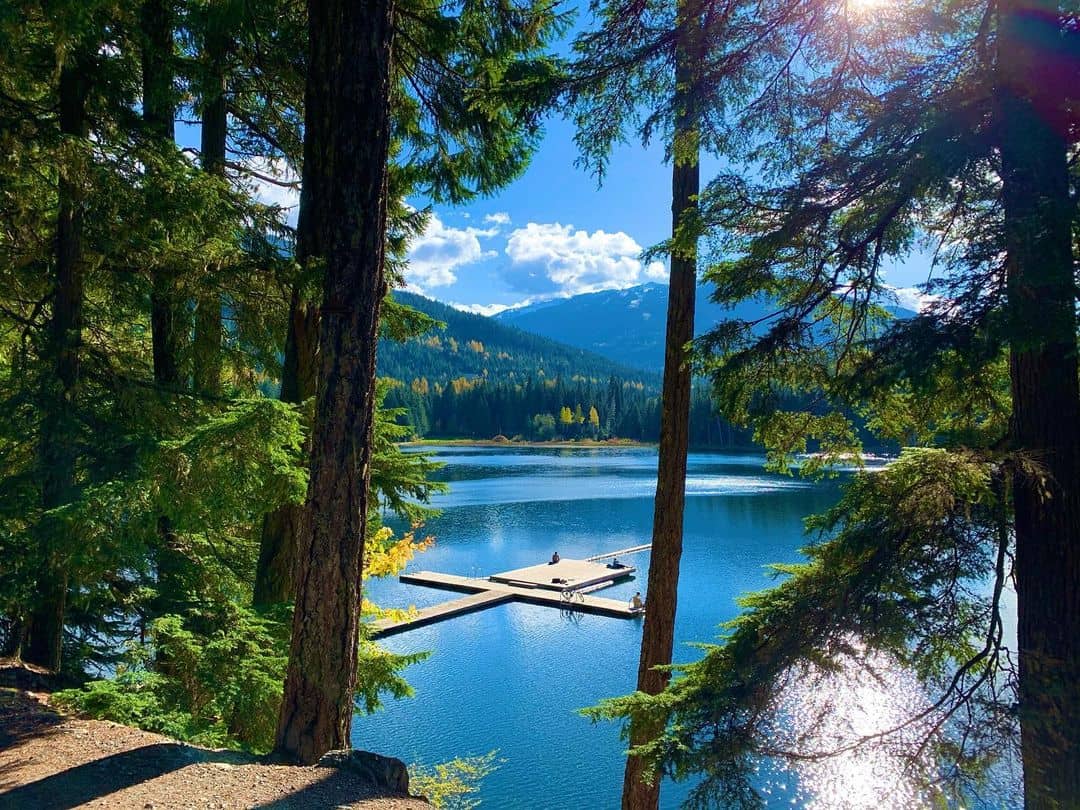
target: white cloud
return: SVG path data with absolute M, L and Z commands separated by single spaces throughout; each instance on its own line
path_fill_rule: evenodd
M 666 270 L 661 274 L 663 266 L 657 262 L 644 269 L 639 258 L 643 248 L 625 232 L 587 231 L 558 223 L 529 223 L 523 228 L 518 228 L 510 233 L 505 250 L 512 263 L 503 277 L 512 288 L 539 297 L 566 296 L 609 289 L 623 289 L 641 284 L 644 279 L 666 278 Z
M 460 229 L 445 225 L 437 215 L 431 215 L 423 234 L 414 241 L 409 250 L 405 277 L 410 289 L 421 291 L 430 288 L 451 285 L 457 281 L 456 269 L 498 255 L 493 251 L 485 251 L 479 241 L 481 237 L 488 238 L 495 235 L 496 231 L 473 228 Z
M 667 266 L 663 263 L 659 261 L 653 261 L 643 269 L 645 277 L 653 281 L 666 282 L 669 280 L 669 274 Z
M 493 224 L 499 226 L 508 225 L 511 221 L 510 215 L 505 212 L 496 212 L 484 216 L 483 221 L 486 223 Z
M 927 294 L 914 287 L 901 288 L 885 285 L 885 289 L 889 291 L 896 299 L 899 306 L 917 312 L 921 312 L 940 299 L 939 296 Z

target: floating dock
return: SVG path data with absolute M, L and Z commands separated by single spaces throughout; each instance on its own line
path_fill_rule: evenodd
M 561 559 L 558 563 L 536 565 L 492 575 L 486 579 L 473 578 L 435 572 L 422 571 L 401 574 L 399 580 L 406 583 L 460 592 L 467 596 L 425 608 L 402 620 L 384 619 L 371 623 L 371 637 L 383 637 L 511 601 L 516 601 L 625 619 L 641 616 L 643 611 L 630 609 L 628 602 L 592 596 L 591 592 L 614 584 L 631 576 L 637 570 L 631 566 L 609 567 L 590 560 Z
M 548 563 L 531 566 L 493 575 L 487 578 L 492 582 L 528 588 L 538 588 L 562 592 L 564 590 L 577 590 L 600 584 L 609 585 L 634 573 L 636 569 L 631 566 L 609 567 L 590 560 L 561 559 L 556 563 Z

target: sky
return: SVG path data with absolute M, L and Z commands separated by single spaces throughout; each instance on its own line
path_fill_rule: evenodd
M 543 139 L 531 164 L 522 176 L 495 195 L 459 207 L 433 206 L 426 230 L 411 246 L 406 280 L 408 289 L 470 311 L 489 314 L 511 307 L 588 292 L 630 287 L 649 282 L 666 282 L 667 267 L 659 261 L 647 264 L 640 259 L 641 252 L 670 234 L 670 167 L 664 163 L 663 144 L 623 144 L 613 155 L 602 186 L 591 174 L 575 165 L 578 156 L 572 124 L 556 116 L 548 121 Z M 894 287 L 906 288 L 926 280 L 928 262 L 919 255 L 909 262 L 887 268 L 886 281 Z M 297 192 L 262 184 L 257 191 L 263 200 L 288 207 L 288 219 L 295 224 Z M 186 127 L 177 133 L 183 145 L 197 144 L 197 128 Z M 901 302 L 915 307 L 915 295 L 901 292 Z M 703 164 L 702 181 L 710 179 L 710 165 Z M 414 198 L 412 205 L 425 208 L 426 201 Z
M 498 194 L 459 206 L 433 206 L 426 230 L 411 246 L 406 280 L 409 289 L 471 311 L 490 314 L 512 306 L 588 292 L 629 287 L 648 282 L 666 282 L 667 268 L 663 263 L 642 263 L 639 255 L 647 247 L 666 238 L 670 228 L 670 168 L 664 164 L 663 145 L 624 145 L 614 154 L 603 184 L 575 164 L 577 156 L 572 124 L 557 118 L 548 121 L 543 141 L 525 173 Z M 295 224 L 297 193 L 260 184 L 259 197 L 289 207 L 289 219 Z M 425 208 L 426 200 L 413 199 L 410 203 Z M 181 140 L 195 140 L 190 134 Z

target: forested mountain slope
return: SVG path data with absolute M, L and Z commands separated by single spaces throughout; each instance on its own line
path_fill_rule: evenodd
M 425 378 L 429 385 L 444 384 L 459 378 L 486 378 L 499 381 L 524 383 L 527 378 L 577 378 L 606 382 L 612 375 L 623 381 L 640 383 L 648 390 L 658 389 L 659 377 L 655 371 L 643 371 L 582 349 L 560 343 L 484 316 L 463 312 L 445 304 L 412 293 L 398 291 L 393 294 L 397 301 L 412 307 L 446 324 L 445 329 L 433 329 L 426 335 L 403 342 L 384 339 L 380 341 L 378 353 L 378 374 L 408 383 Z
M 379 344 L 378 375 L 396 381 L 386 397 L 387 406 L 405 409 L 399 421 L 410 426 L 418 437 L 490 438 L 499 434 L 533 440 L 622 438 L 640 441 L 657 441 L 659 430 L 659 373 L 635 369 L 584 350 L 529 333 L 487 317 L 462 312 L 439 302 L 406 292 L 394 292 L 394 299 L 446 324 L 446 329 L 433 329 L 425 335 L 402 343 L 384 338 Z M 695 446 L 746 446 L 750 433 L 734 429 L 714 415 L 704 388 L 695 391 L 691 431 Z

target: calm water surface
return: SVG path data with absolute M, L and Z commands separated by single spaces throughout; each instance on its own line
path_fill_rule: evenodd
M 431 763 L 498 750 L 503 765 L 484 781 L 479 797 L 488 808 L 618 808 L 625 749 L 613 724 L 593 725 L 576 710 L 634 689 L 641 630 L 641 622 L 568 613 L 545 607 L 509 603 L 385 639 L 383 644 L 396 652 L 433 651 L 432 657 L 406 671 L 416 695 L 354 722 L 354 745 L 415 762 Z M 653 449 L 572 449 L 474 448 L 438 447 L 434 454 L 447 465 L 440 475 L 452 488 L 435 503 L 443 512 L 426 527 L 438 542 L 411 567 L 465 575 L 482 575 L 543 562 L 556 550 L 564 557 L 581 558 L 650 541 L 656 457 Z M 839 490 L 834 482 L 814 484 L 764 472 L 759 455 L 692 454 L 689 460 L 684 543 L 676 633 L 676 660 L 693 661 L 700 654 L 688 643 L 715 640 L 718 625 L 736 615 L 736 596 L 769 585 L 768 563 L 798 560 L 797 550 L 805 541 L 802 518 L 835 502 Z M 454 597 L 447 592 L 386 580 L 367 583 L 370 598 L 385 606 L 426 606 Z M 643 552 L 624 559 L 638 568 L 637 579 L 603 591 L 601 595 L 623 600 L 645 587 L 649 555 Z M 811 806 L 779 780 L 771 786 L 771 807 Z M 664 785 L 662 807 L 676 808 L 688 789 L 683 785 Z

